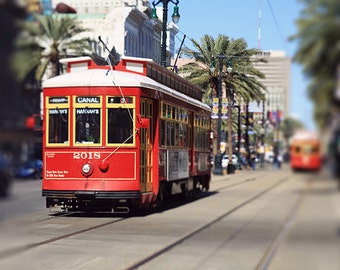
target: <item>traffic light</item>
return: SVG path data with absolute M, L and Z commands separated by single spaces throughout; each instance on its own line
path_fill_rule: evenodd
M 42 128 L 42 122 L 41 115 L 37 114 L 34 114 L 26 118 L 25 124 L 26 128 L 31 130 L 40 131 Z

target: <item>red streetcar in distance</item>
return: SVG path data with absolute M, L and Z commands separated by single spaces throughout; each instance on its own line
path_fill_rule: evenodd
M 98 211 L 127 212 L 131 209 L 143 209 L 163 204 L 164 199 L 176 193 L 182 193 L 188 197 L 199 190 L 208 190 L 210 181 L 210 119 L 211 111 L 209 106 L 201 102 L 202 90 L 181 77 L 148 59 L 127 57 L 121 59 L 116 66 L 98 66 L 90 57 L 68 58 L 61 61 L 67 68 L 68 73 L 46 80 L 43 84 L 44 116 L 43 127 L 43 168 L 42 195 L 46 197 L 46 207 L 58 207 L 65 211 Z
M 315 132 L 309 131 L 298 131 L 292 138 L 290 145 L 290 165 L 292 169 L 296 171 L 299 170 L 306 170 L 304 171 L 311 170 L 316 171 L 321 169 L 322 163 L 321 141 L 319 137 Z

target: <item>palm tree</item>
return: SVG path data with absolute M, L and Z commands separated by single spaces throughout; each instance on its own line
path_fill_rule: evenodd
M 204 35 L 199 42 L 193 39 L 191 39 L 195 49 L 184 49 L 183 53 L 188 56 L 194 58 L 195 62 L 188 64 L 183 67 L 183 71 L 186 71 L 189 75 L 185 77 L 193 83 L 198 85 L 204 89 L 208 89 L 203 96 L 203 101 L 210 105 L 212 104 L 212 98 L 217 96 L 219 81 L 219 68 L 214 68 L 220 66 L 219 61 L 227 60 L 232 67 L 232 72 L 228 72 L 225 65 L 223 66 L 222 75 L 222 80 L 229 90 L 232 89 L 232 91 L 227 91 L 227 96 L 229 100 L 233 100 L 236 94 L 237 99 L 247 103 L 253 100 L 259 102 L 265 100 L 265 86 L 257 79 L 263 79 L 265 75 L 254 67 L 253 62 L 265 61 L 255 56 L 260 52 L 255 49 L 248 49 L 247 44 L 244 39 L 232 39 L 227 36 L 221 34 L 215 39 L 209 35 Z M 228 144 L 231 145 L 232 113 L 232 109 L 228 111 L 229 118 L 228 125 Z M 231 156 L 232 149 L 229 146 L 229 156 Z M 225 57 L 216 57 L 222 55 Z M 213 69 L 211 68 L 213 64 Z
M 264 79 L 264 74 L 254 67 L 253 63 L 258 62 L 265 62 L 265 60 L 256 57 L 260 50 L 255 49 L 247 49 L 247 43 L 242 39 L 231 39 L 227 36 L 221 34 L 216 37 L 216 41 L 211 35 L 204 35 L 201 39 L 201 43 L 191 38 L 191 40 L 196 50 L 188 48 L 183 50 L 184 55 L 194 58 L 196 62 L 191 62 L 183 67 L 183 71 L 188 74 L 187 79 L 204 89 L 208 89 L 204 95 L 203 100 L 207 102 L 211 101 L 211 96 L 216 96 L 219 80 L 219 69 L 215 68 L 213 72 L 211 68 L 212 62 L 217 68 L 219 65 L 218 59 L 214 59 L 218 55 L 224 55 L 231 61 L 232 69 L 231 76 L 228 76 L 228 72 L 224 68 L 223 72 L 223 80 L 228 86 L 232 88 L 234 93 L 246 103 L 253 101 L 261 102 L 264 98 L 264 85 L 257 79 Z
M 303 124 L 299 121 L 297 119 L 290 117 L 286 117 L 280 124 L 279 128 L 282 133 L 285 140 L 286 147 L 287 146 L 289 146 L 289 142 L 290 138 L 294 135 L 297 130 L 302 129 L 304 128 Z
M 71 17 L 70 15 L 58 15 L 48 16 L 39 14 L 34 22 L 23 22 L 22 27 L 23 31 L 18 42 L 18 50 L 13 61 L 17 75 L 19 80 L 23 80 L 30 74 L 35 73 L 35 79 L 40 82 L 49 64 L 52 66 L 52 77 L 58 75 L 60 71 L 59 59 L 64 57 L 84 55 L 90 53 L 91 48 L 89 43 L 91 40 L 83 35 L 87 29 L 86 29 L 79 25 L 75 17 Z
M 299 19 L 296 22 L 299 32 L 289 39 L 298 41 L 298 49 L 294 56 L 293 60 L 302 64 L 304 73 L 311 79 L 308 89 L 309 96 L 314 103 L 314 117 L 319 127 L 323 130 L 329 124 L 334 107 L 329 105 L 334 105 L 334 91 L 336 88 L 336 73 L 340 63 L 340 36 L 339 25 L 340 3 L 338 0 L 299 0 L 304 4 L 304 8 Z

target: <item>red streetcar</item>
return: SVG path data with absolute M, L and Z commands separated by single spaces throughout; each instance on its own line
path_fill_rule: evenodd
M 59 207 L 65 211 L 99 211 L 126 212 L 133 208 L 148 208 L 163 202 L 164 198 L 179 192 L 188 195 L 200 190 L 208 190 L 210 181 L 210 107 L 200 101 L 202 90 L 176 74 L 147 59 L 137 58 L 124 58 L 114 67 L 97 65 L 90 57 L 62 59 L 69 73 L 46 80 L 43 84 L 44 116 L 43 133 L 43 170 L 42 195 L 46 197 L 46 207 Z
M 290 165 L 292 169 L 296 171 L 299 170 L 308 170 L 316 171 L 321 170 L 322 164 L 321 141 L 319 137 L 315 132 L 309 131 L 298 131 L 292 138 L 290 145 Z

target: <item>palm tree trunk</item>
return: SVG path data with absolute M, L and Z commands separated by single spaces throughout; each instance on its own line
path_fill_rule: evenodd
M 52 77 L 58 76 L 59 74 L 59 63 L 58 61 L 56 62 L 55 61 L 51 62 L 52 64 Z

